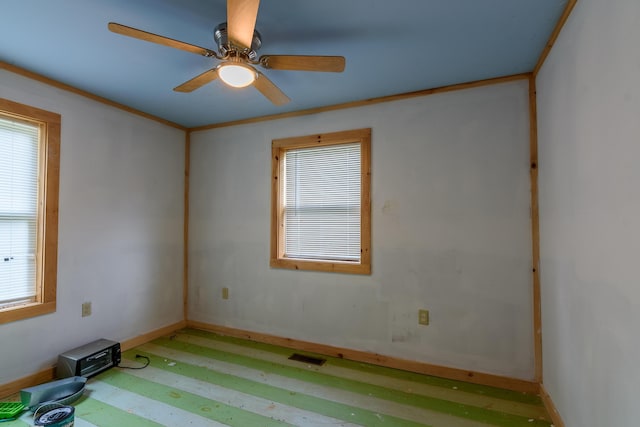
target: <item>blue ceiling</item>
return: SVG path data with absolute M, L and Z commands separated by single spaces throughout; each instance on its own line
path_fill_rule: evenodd
M 344 73 L 325 73 L 275 70 L 262 70 L 292 101 L 284 106 L 274 106 L 254 88 L 231 89 L 218 80 L 190 93 L 173 92 L 173 88 L 218 64 L 214 59 L 112 33 L 106 27 L 111 21 L 214 50 L 213 27 L 226 20 L 226 0 L 3 0 L 0 15 L 0 60 L 186 127 L 193 127 L 343 103 L 532 71 L 568 0 L 261 0 L 256 26 L 262 35 L 263 47 L 257 54 L 342 55 L 347 59 Z

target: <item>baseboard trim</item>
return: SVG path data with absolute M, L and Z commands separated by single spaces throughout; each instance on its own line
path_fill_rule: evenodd
M 55 365 L 35 373 L 5 384 L 0 385 L 0 398 L 5 398 L 14 394 L 25 388 L 41 384 L 56 379 L 56 368 Z M 172 333 L 187 326 L 187 321 L 182 321 L 121 342 L 121 347 L 123 351 L 127 350 L 155 339 Z
M 541 382 L 539 393 L 546 409 L 551 418 L 554 427 L 566 427 L 551 397 Z
M 5 398 L 19 392 L 22 389 L 51 381 L 55 378 L 55 367 L 52 366 L 35 373 L 5 384 L 0 385 L 0 398 Z
M 178 322 L 150 332 L 121 342 L 121 347 L 122 351 L 125 351 L 143 344 L 163 336 L 168 335 L 174 332 L 187 326 L 187 322 L 184 320 L 179 322 Z
M 264 343 L 277 345 L 289 348 L 367 363 L 423 374 L 516 391 L 537 394 L 540 390 L 539 384 L 535 382 L 489 374 L 436 365 L 356 350 L 342 348 L 271 335 L 189 320 L 186 325 L 191 328 L 203 330 L 220 334 Z

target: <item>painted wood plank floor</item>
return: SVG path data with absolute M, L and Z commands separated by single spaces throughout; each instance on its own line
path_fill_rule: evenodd
M 151 359 L 148 367 L 136 370 L 113 368 L 89 380 L 84 396 L 75 405 L 75 427 L 222 426 L 256 427 L 279 426 L 429 426 L 433 427 L 552 426 L 539 397 L 531 395 L 417 374 L 334 358 L 302 353 L 327 359 L 325 365 L 319 366 L 287 359 L 294 351 L 285 348 L 238 339 L 186 328 L 171 337 L 161 338 L 123 353 L 122 366 L 141 366 L 135 355 L 142 355 Z M 2 426 L 33 426 L 33 418 L 25 413 L 19 420 L 6 423 Z

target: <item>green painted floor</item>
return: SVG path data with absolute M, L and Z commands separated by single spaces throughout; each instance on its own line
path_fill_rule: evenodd
M 147 356 L 151 362 L 147 368 L 136 370 L 117 368 L 111 369 L 89 380 L 84 397 L 75 404 L 75 427 L 216 426 L 385 426 L 479 427 L 494 426 L 552 426 L 539 397 L 531 395 L 411 373 L 341 359 L 324 357 L 328 361 L 322 366 L 289 360 L 293 350 L 189 329 L 179 332 L 170 338 L 160 338 L 123 354 L 122 366 L 141 366 L 135 355 Z M 19 420 L 2 424 L 3 427 L 33 425 L 33 418 L 26 413 Z

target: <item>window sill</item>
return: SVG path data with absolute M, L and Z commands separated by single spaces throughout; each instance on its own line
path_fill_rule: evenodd
M 281 268 L 299 270 L 304 270 L 328 272 L 332 272 L 367 275 L 371 274 L 371 266 L 368 264 L 357 263 L 353 262 L 327 261 L 315 261 L 302 259 L 286 258 L 270 259 L 270 266 L 273 268 Z
M 47 303 L 30 303 L 22 305 L 9 307 L 0 310 L 0 324 L 2 324 L 24 319 L 52 313 L 56 311 L 56 302 L 49 302 Z

